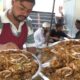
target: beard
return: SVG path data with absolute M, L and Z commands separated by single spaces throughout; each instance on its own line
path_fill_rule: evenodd
M 16 21 L 20 22 L 24 21 L 27 17 L 27 16 L 20 15 L 16 16 L 14 12 L 12 11 L 13 16 Z
M 16 21 L 20 22 L 25 20 L 27 17 L 25 16 L 20 15 L 18 16 L 13 15 L 13 17 L 14 17 Z

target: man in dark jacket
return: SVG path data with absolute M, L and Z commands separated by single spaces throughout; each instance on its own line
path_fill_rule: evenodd
M 65 37 L 70 38 L 63 30 L 63 24 L 58 23 L 55 25 L 56 29 L 52 29 L 50 33 L 50 35 L 54 42 L 57 41 L 58 41 Z

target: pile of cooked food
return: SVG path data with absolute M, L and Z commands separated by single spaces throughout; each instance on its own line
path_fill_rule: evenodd
M 39 66 L 38 65 L 37 61 L 35 61 L 35 60 L 32 55 L 32 54 L 26 51 L 16 50 L 7 50 L 5 51 L 1 51 L 0 54 L 0 80 L 29 80 L 27 79 L 31 80 L 29 79 L 32 78 L 32 77 L 36 72 L 37 71 Z
M 51 52 L 51 48 L 47 47 L 49 48 L 43 48 L 40 53 L 39 55 L 41 56 L 39 58 L 42 64 L 48 61 L 54 56 L 53 52 Z
M 80 80 L 80 40 L 65 40 L 63 41 L 62 41 L 52 47 L 51 51 L 55 54 L 54 55 L 50 62 L 50 66 L 48 67 L 43 68 L 42 73 L 46 75 L 50 80 Z

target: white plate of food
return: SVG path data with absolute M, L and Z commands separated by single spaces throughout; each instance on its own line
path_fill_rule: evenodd
M 80 40 L 78 39 L 72 39 L 68 40 L 65 40 L 57 42 L 51 46 L 50 45 L 51 51 L 52 52 L 56 55 L 52 57 L 54 58 L 52 58 L 48 61 L 42 64 L 42 69 L 41 73 L 43 74 L 39 74 L 43 77 L 44 80 L 48 79 L 49 80 L 75 80 L 73 79 L 79 80 L 80 78 Z
M 20 79 L 24 80 L 28 80 L 29 78 L 29 80 L 33 79 L 37 76 L 41 69 L 40 64 L 40 62 L 35 55 L 29 52 L 23 50 L 11 49 L 9 50 L 0 51 L 0 80 L 22 80 Z

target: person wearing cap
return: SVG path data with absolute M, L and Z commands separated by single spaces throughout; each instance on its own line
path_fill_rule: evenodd
M 36 47 L 37 48 L 42 48 L 46 47 L 46 35 L 48 32 L 50 27 L 50 23 L 48 22 L 44 22 L 42 25 L 42 27 L 39 27 L 34 33 L 34 39 Z
M 78 31 L 75 36 L 75 39 L 80 39 L 80 19 L 76 19 L 75 25 Z

